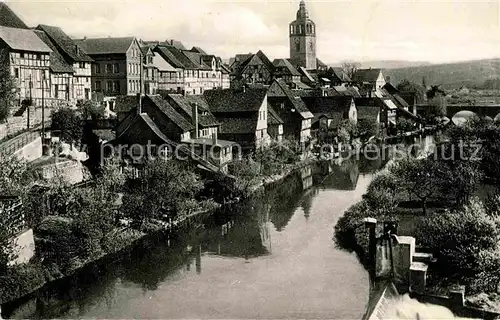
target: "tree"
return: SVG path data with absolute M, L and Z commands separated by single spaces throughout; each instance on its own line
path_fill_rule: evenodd
M 7 50 L 0 50 L 0 123 L 4 122 L 10 114 L 11 111 L 16 101 L 16 92 L 15 94 L 16 87 L 14 79 L 10 72 L 9 61 L 9 56 Z
M 415 83 L 409 81 L 405 79 L 396 86 L 396 87 L 400 92 L 405 93 L 409 93 L 415 95 L 417 104 L 418 103 L 420 103 L 424 102 L 425 98 L 426 90 L 425 88 Z
M 446 92 L 437 85 L 433 85 L 430 90 L 428 90 L 426 94 L 428 101 L 429 107 L 429 111 L 430 115 L 435 116 L 444 116 L 447 114 L 446 109 L 447 111 Z
M 2 158 L 0 160 L 0 195 L 22 195 L 29 189 L 30 183 L 34 181 L 37 174 L 30 168 L 26 162 L 20 160 L 16 157 L 12 156 L 14 157 Z
M 392 213 L 399 203 L 398 190 L 397 192 L 399 186 L 396 177 L 391 172 L 377 175 L 370 184 L 365 195 L 363 197 L 369 207 L 371 212 L 373 212 L 375 216 L 380 217 L 386 216 Z
M 160 158 L 146 162 L 141 172 L 139 178 L 131 180 L 125 185 L 125 189 L 122 208 L 126 216 L 132 219 L 136 227 L 142 228 L 145 222 L 149 222 L 152 218 L 161 219 L 166 215 L 170 218 L 174 218 L 191 213 L 187 208 L 193 208 L 190 206 L 186 206 L 186 203 L 193 200 L 203 188 L 203 184 L 200 179 L 191 168 L 187 166 L 185 162 L 174 160 L 167 160 Z
M 470 290 L 474 292 L 496 288 L 499 278 L 500 264 L 498 258 L 492 260 L 494 256 L 498 257 L 497 245 L 500 240 L 500 229 L 497 222 L 486 214 L 483 204 L 475 198 L 459 212 L 440 214 L 425 218 L 416 230 L 416 238 L 423 247 L 435 248 L 437 260 L 436 271 L 442 276 L 452 281 L 458 281 L 467 285 Z
M 391 170 L 398 179 L 399 183 L 411 194 L 415 195 L 421 203 L 423 214 L 426 215 L 427 205 L 428 198 L 441 191 L 443 184 L 443 178 L 447 178 L 443 171 L 443 166 L 439 162 L 432 159 L 417 159 L 407 158 L 398 162 L 395 166 L 391 167 Z
M 104 118 L 105 114 L 105 106 L 102 104 L 96 101 L 90 100 L 85 100 L 83 101 L 77 105 L 78 109 L 78 110 L 81 114 L 82 119 L 87 120 L 91 119 L 92 120 L 98 120 Z
M 413 131 L 415 127 L 414 122 L 406 118 L 402 118 L 400 117 L 397 121 L 396 127 L 398 131 L 399 132 L 404 133 Z
M 343 71 L 348 77 L 352 79 L 353 75 L 354 75 L 361 65 L 359 62 L 349 61 L 344 61 L 341 65 L 341 67 Z
M 373 136 L 376 136 L 379 132 L 379 125 L 374 121 L 367 119 L 359 119 L 357 125 L 357 130 L 359 137 L 360 137 L 364 139 L 368 139 Z
M 73 109 L 63 107 L 53 112 L 51 116 L 52 122 L 52 129 L 58 131 L 61 139 L 71 145 L 77 144 L 81 141 L 83 129 L 81 123 L 81 116 Z

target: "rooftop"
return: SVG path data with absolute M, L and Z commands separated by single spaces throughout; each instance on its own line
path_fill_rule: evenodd
M 107 54 L 125 54 L 131 46 L 135 38 L 133 37 L 126 37 L 114 38 L 108 37 L 110 38 L 99 38 L 83 39 L 75 40 L 76 44 L 80 45 L 84 49 L 86 53 L 90 55 Z
M 27 51 L 36 52 L 49 53 L 53 51 L 37 36 L 33 30 L 13 28 L 0 26 L 0 38 L 13 50 Z
M 221 89 L 211 90 L 204 91 L 204 96 L 209 105 L 212 112 L 257 112 L 263 103 L 267 93 L 266 89 L 256 89 L 248 88 L 243 91 L 239 90 L 229 89 L 219 90 Z

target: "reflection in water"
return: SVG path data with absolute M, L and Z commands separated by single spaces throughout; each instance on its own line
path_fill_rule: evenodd
M 211 216 L 201 219 L 196 224 L 169 235 L 167 239 L 158 239 L 138 248 L 118 261 L 95 268 L 57 286 L 44 290 L 34 306 L 4 315 L 19 318 L 288 318 L 360 318 L 368 301 L 369 279 L 367 273 L 354 255 L 337 249 L 332 240 L 332 229 L 346 208 L 360 199 L 371 179 L 370 175 L 359 176 L 359 165 L 355 162 L 346 162 L 338 166 L 329 164 L 330 176 L 324 181 L 331 181 L 321 189 L 313 187 L 305 192 L 311 180 L 311 172 L 321 172 L 321 166 L 293 175 L 249 200 L 227 207 Z
M 397 301 L 392 301 L 384 317 L 384 319 L 424 320 L 445 319 L 449 320 L 456 319 L 470 319 L 457 317 L 448 309 L 441 306 L 421 303 L 414 299 L 411 299 L 408 295 L 404 295 Z

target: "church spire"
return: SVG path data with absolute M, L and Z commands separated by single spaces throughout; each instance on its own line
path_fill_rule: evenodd
M 309 14 L 306 8 L 306 5 L 304 0 L 301 0 L 299 5 L 299 9 L 296 16 L 297 20 L 301 19 L 299 20 L 307 19 L 309 18 Z

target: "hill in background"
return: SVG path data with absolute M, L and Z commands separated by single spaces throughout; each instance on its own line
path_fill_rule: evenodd
M 484 85 L 485 81 L 489 79 L 500 78 L 500 58 L 495 59 L 490 59 L 443 64 L 434 64 L 426 66 L 411 67 L 388 69 L 384 71 L 384 76 L 390 76 L 391 83 L 396 84 L 405 79 L 416 83 L 421 84 L 424 76 L 428 85 L 441 85 L 445 88 L 458 88 L 462 86 L 473 87 L 480 87 Z

